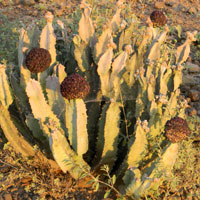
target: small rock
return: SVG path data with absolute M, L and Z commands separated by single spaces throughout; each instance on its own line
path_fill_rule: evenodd
M 200 62 L 198 60 L 194 60 L 193 63 L 199 66 L 200 66 Z
M 14 5 L 19 5 L 21 2 L 21 0 L 14 0 L 12 1 Z
M 197 14 L 197 11 L 195 7 L 192 7 L 187 11 L 191 14 Z
M 11 167 L 6 167 L 8 166 L 4 167 L 0 167 L 0 173 L 6 173 L 10 171 Z
M 188 115 L 192 117 L 192 116 L 197 115 L 197 110 L 195 108 L 192 108 L 188 109 Z
M 172 7 L 172 6 L 176 4 L 177 3 L 171 0 L 167 0 L 169 1 L 165 1 L 165 5 L 168 6 Z
M 56 0 L 53 2 L 55 2 L 62 7 L 66 6 L 66 0 Z
M 184 86 L 187 85 L 194 85 L 195 83 L 193 79 L 193 76 L 192 76 L 188 74 L 184 74 L 182 80 Z
M 192 62 L 187 62 L 186 65 L 188 67 L 188 71 L 192 73 L 199 73 L 200 71 L 200 67 L 196 64 L 190 63 Z
M 31 13 L 33 14 L 31 15 L 36 17 L 38 15 L 38 11 L 36 10 L 35 10 Z
M 5 200 L 12 200 L 12 198 L 11 194 L 5 194 L 4 197 Z
M 11 3 L 10 2 L 6 0 L 4 2 L 4 0 L 0 2 L 0 5 L 7 6 Z
M 192 73 L 192 75 L 190 74 L 184 74 L 183 77 L 183 83 L 181 84 L 185 85 L 194 86 L 200 83 L 200 76 L 196 75 L 195 77 Z
M 65 10 L 61 9 L 56 9 L 54 12 L 55 16 L 62 16 L 63 15 L 63 11 Z
M 192 61 L 192 57 L 193 56 L 189 55 L 187 61 L 191 63 Z
M 200 92 L 196 90 L 190 90 L 189 92 L 189 96 L 191 99 L 191 101 L 196 102 L 194 101 L 199 101 L 200 97 Z
M 178 18 L 176 20 L 177 24 L 181 24 L 182 23 L 182 19 Z
M 165 3 L 163 2 L 156 2 L 154 6 L 156 9 L 161 9 L 165 7 Z
M 181 197 L 177 195 L 169 198 L 171 199 L 169 200 L 181 200 Z
M 33 0 L 22 0 L 21 3 L 22 4 L 28 6 L 34 5 L 36 2 Z

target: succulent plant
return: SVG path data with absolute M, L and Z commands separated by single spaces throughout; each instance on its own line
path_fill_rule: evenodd
M 33 73 L 37 73 L 45 71 L 50 65 L 51 63 L 51 56 L 48 50 L 47 50 L 43 48 L 38 48 L 34 47 L 36 48 L 32 48 L 28 53 L 26 57 L 25 63 L 27 68 Z
M 189 136 L 191 132 L 188 126 L 187 121 L 179 117 L 175 117 L 169 120 L 168 120 L 165 126 L 165 134 L 167 138 L 170 142 L 175 143 L 179 142 L 185 139 Z
M 152 37 L 152 25 L 141 28 L 134 20 L 122 30 L 121 23 L 125 24 L 120 16 L 122 0 L 113 18 L 102 31 L 101 35 L 96 34 L 91 17 L 91 10 L 88 4 L 81 4 L 82 15 L 79 24 L 79 34 L 73 37 L 73 53 L 78 65 L 75 73 L 67 76 L 65 68 L 70 68 L 56 62 L 56 38 L 52 24 L 53 16 L 49 11 L 46 16 L 47 24 L 42 31 L 40 37 L 40 47 L 48 50 L 52 59 L 50 66 L 46 71 L 33 74 L 23 65 L 26 51 L 30 49 L 35 37 L 39 40 L 39 34 L 30 39 L 26 31 L 22 30 L 19 42 L 18 66 L 14 66 L 14 70 L 4 65 L 0 65 L 0 76 L 2 84 L 0 91 L 0 124 L 7 138 L 16 150 L 26 156 L 34 156 L 34 150 L 32 145 L 33 137 L 40 148 L 46 150 L 46 154 L 40 153 L 40 157 L 53 168 L 61 168 L 63 172 L 69 172 L 73 178 L 78 179 L 85 173 L 101 173 L 99 170 L 102 165 L 108 165 L 110 174 L 116 174 L 116 185 L 122 194 L 138 199 L 151 190 L 157 190 L 158 186 L 165 180 L 163 174 L 167 175 L 171 173 L 178 154 L 179 143 L 172 143 L 184 138 L 190 133 L 183 119 L 185 115 L 184 110 L 186 106 L 181 100 L 179 87 L 182 81 L 182 64 L 189 54 L 189 45 L 196 32 L 188 34 L 186 42 L 177 48 L 177 55 L 171 55 L 171 47 L 165 41 L 169 30 L 166 25 L 164 30 L 158 32 Z M 18 110 L 20 114 L 19 123 L 15 122 L 11 113 L 10 104 Z M 37 70 L 43 61 L 39 62 L 36 57 L 30 56 L 26 64 L 36 62 Z M 157 22 L 164 24 L 165 20 L 161 17 Z M 162 136 L 165 130 L 167 138 Z M 28 140 L 31 134 L 32 139 Z
M 88 82 L 82 77 L 79 74 L 75 73 L 65 78 L 61 84 L 60 89 L 62 96 L 69 100 L 72 99 L 83 99 L 87 96 L 90 91 L 90 86 Z
M 160 27 L 164 26 L 167 22 L 167 19 L 165 15 L 162 11 L 158 10 L 156 10 L 152 12 L 150 16 L 150 18 L 152 22 L 154 27 Z

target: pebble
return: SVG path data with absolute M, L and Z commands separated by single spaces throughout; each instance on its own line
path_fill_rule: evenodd
M 187 67 L 189 72 L 192 73 L 199 73 L 200 72 L 200 68 L 199 65 L 191 63 L 192 62 L 187 62 L 186 65 Z
M 193 116 L 197 115 L 197 110 L 194 108 L 190 108 L 188 111 L 188 115 L 192 117 Z
M 55 16 L 59 16 L 63 15 L 64 10 L 62 9 L 56 9 L 54 12 Z
M 21 3 L 23 5 L 30 6 L 35 4 L 36 2 L 33 0 L 22 0 Z
M 182 82 L 183 85 L 188 85 L 193 86 L 197 84 L 195 80 L 194 81 L 194 76 L 193 76 L 189 74 L 185 74 L 184 76 L 183 74 L 183 81 L 182 79 L 183 84 Z
M 3 1 L 5 0 L 1 1 L 0 0 L 0 5 L 7 6 L 8 6 L 10 2 L 8 1 Z
M 11 167 L 6 167 L 8 166 L 4 167 L 0 167 L 0 173 L 6 173 L 10 171 Z
M 190 90 L 189 92 L 189 96 L 192 102 L 195 102 L 200 100 L 200 92 L 196 90 Z
M 14 5 L 19 5 L 21 2 L 21 0 L 14 0 L 12 1 Z
M 181 200 L 181 197 L 177 195 L 169 198 L 171 199 L 169 200 Z
M 56 0 L 53 2 L 55 2 L 62 7 L 66 6 L 66 0 Z
M 32 16 L 37 16 L 38 15 L 38 11 L 36 10 L 35 9 L 32 13 Z
M 154 5 L 155 8 L 157 9 L 161 9 L 165 7 L 165 3 L 163 2 L 159 2 L 157 1 Z
M 176 4 L 176 2 L 171 0 L 167 0 L 169 1 L 165 1 L 165 5 L 168 6 L 172 7 L 172 6 Z
M 191 14 L 197 14 L 197 9 L 194 7 L 192 7 L 187 11 Z

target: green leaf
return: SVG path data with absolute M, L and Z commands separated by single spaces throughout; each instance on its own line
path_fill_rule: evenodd
M 116 181 L 116 175 L 113 175 L 112 178 L 112 184 L 114 185 Z
M 181 38 L 182 27 L 179 25 L 178 25 L 174 28 L 176 28 L 178 35 L 179 38 Z
M 88 175 L 85 173 L 83 173 L 80 177 L 79 179 L 82 179 L 86 177 Z
M 107 198 L 110 194 L 111 190 L 109 190 L 104 194 L 104 198 Z
M 96 181 L 93 179 L 89 180 L 86 184 L 88 185 Z
M 99 189 L 99 185 L 100 186 L 99 182 L 96 183 L 95 191 L 96 193 Z

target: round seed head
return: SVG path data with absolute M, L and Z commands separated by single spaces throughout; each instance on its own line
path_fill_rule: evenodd
M 69 76 L 64 79 L 60 86 L 60 90 L 63 97 L 70 100 L 71 99 L 82 99 L 86 97 L 90 91 L 90 86 L 88 82 L 82 77 L 79 74 L 75 73 Z
M 26 66 L 31 72 L 36 73 L 45 71 L 50 65 L 51 61 L 51 56 L 47 49 L 39 48 L 32 48 L 28 54 L 27 54 L 25 62 Z
M 152 12 L 150 16 L 151 21 L 152 21 L 154 27 L 159 27 L 164 26 L 167 22 L 167 21 L 166 17 L 162 11 L 156 10 Z
M 176 143 L 181 141 L 185 139 L 189 136 L 191 132 L 186 121 L 186 120 L 183 119 L 179 117 L 175 117 L 170 120 L 168 120 L 165 126 L 165 135 L 168 140 L 173 143 Z

